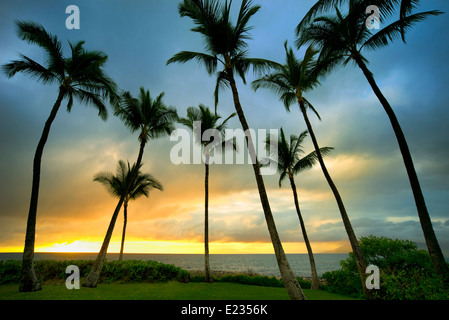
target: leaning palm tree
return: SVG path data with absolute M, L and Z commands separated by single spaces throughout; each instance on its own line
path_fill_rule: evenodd
M 309 118 L 307 110 L 311 109 L 319 119 L 321 119 L 317 111 L 304 95 L 306 93 L 319 85 L 319 77 L 323 69 L 316 64 L 315 57 L 318 52 L 310 45 L 306 51 L 302 60 L 297 59 L 292 49 L 287 47 L 287 42 L 285 42 L 286 62 L 279 71 L 274 72 L 254 81 L 252 84 L 254 89 L 257 90 L 262 87 L 271 89 L 278 94 L 287 111 L 290 111 L 290 106 L 297 101 L 312 141 L 314 146 L 317 158 L 327 182 L 332 191 L 338 206 L 342 220 L 350 242 L 356 260 L 361 281 L 362 281 L 362 288 L 365 288 L 364 282 L 366 269 L 367 265 L 359 246 L 355 233 L 353 229 L 343 201 L 339 192 L 326 166 L 322 156 L 318 141 Z
M 163 187 L 161 183 L 150 174 L 141 173 L 138 169 L 138 174 L 130 188 L 127 187 L 130 183 L 131 176 L 135 169 L 135 163 L 131 168 L 129 162 L 128 162 L 127 166 L 123 160 L 119 160 L 115 175 L 110 172 L 101 172 L 95 175 L 94 180 L 95 181 L 103 184 L 112 195 L 118 198 L 124 197 L 123 208 L 124 206 L 124 220 L 119 261 L 122 261 L 123 257 L 124 246 L 127 222 L 127 212 L 129 200 L 135 200 L 143 196 L 148 198 L 150 190 L 157 189 L 163 192 Z
M 84 42 L 80 41 L 75 44 L 69 43 L 72 55 L 64 58 L 62 45 L 58 38 L 46 31 L 42 25 L 28 21 L 17 21 L 19 38 L 31 44 L 35 44 L 45 50 L 47 57 L 45 66 L 24 55 L 19 59 L 2 66 L 7 77 L 11 78 L 17 73 L 28 74 L 44 84 L 55 84 L 59 86 L 57 99 L 53 106 L 46 122 L 34 155 L 31 199 L 29 209 L 23 258 L 20 285 L 19 290 L 23 292 L 40 290 L 41 286 L 34 272 L 34 254 L 36 223 L 40 180 L 41 162 L 45 144 L 48 138 L 51 126 L 64 99 L 68 99 L 67 112 L 71 111 L 75 98 L 81 103 L 91 103 L 98 111 L 101 118 L 106 121 L 107 109 L 104 101 L 107 97 L 112 100 L 116 99 L 116 84 L 102 71 L 107 59 L 107 55 L 99 51 L 89 51 L 83 48 Z
M 209 182 L 210 156 L 212 152 L 218 152 L 229 144 L 225 139 L 225 131 L 227 123 L 231 118 L 235 116 L 235 113 L 232 114 L 221 123 L 219 125 L 218 121 L 222 118 L 220 116 L 211 112 L 209 108 L 199 104 L 199 108 L 189 107 L 187 110 L 187 118 L 181 118 L 177 121 L 191 129 L 195 136 L 196 142 L 200 144 L 205 155 L 205 222 L 204 231 L 205 253 L 205 281 L 210 283 L 213 282 L 210 272 L 209 251 L 209 211 L 208 207 L 209 199 Z M 212 130 L 219 135 L 218 136 L 214 135 L 214 140 L 211 142 L 203 136 L 205 133 Z
M 251 17 L 259 11 L 260 6 L 252 5 L 252 1 L 246 0 L 242 1 L 235 25 L 231 19 L 231 1 L 223 4 L 216 0 L 183 0 L 178 7 L 181 17 L 190 17 L 196 26 L 191 31 L 200 33 L 205 41 L 206 53 L 185 51 L 179 52 L 166 62 L 168 64 L 176 62 L 185 63 L 194 59 L 205 66 L 208 73 L 213 76 L 216 72 L 217 78 L 215 92 L 215 107 L 217 108 L 219 92 L 223 87 L 231 87 L 235 109 L 244 131 L 249 133 L 249 127 L 240 100 L 235 79 L 235 73 L 245 82 L 245 75 L 250 68 L 259 72 L 278 66 L 276 63 L 263 59 L 247 58 L 246 40 L 250 38 L 248 33 L 251 28 L 248 24 Z M 260 198 L 279 269 L 287 291 L 291 299 L 306 299 L 301 288 L 292 271 L 280 241 L 266 192 L 263 178 L 260 172 L 260 166 L 255 153 L 255 148 L 251 137 L 248 133 L 246 137 L 247 145 L 252 162 Z M 219 63 L 222 69 L 217 73 Z
M 280 177 L 279 180 L 279 187 L 281 187 L 282 182 L 288 175 L 293 194 L 296 211 L 299 219 L 301 228 L 308 254 L 311 267 L 312 282 L 311 289 L 315 290 L 319 289 L 319 281 L 312 249 L 307 233 L 304 221 L 300 209 L 294 175 L 310 169 L 316 164 L 318 158 L 316 151 L 314 151 L 302 157 L 301 156 L 304 152 L 302 148 L 303 141 L 307 136 L 307 131 L 302 132 L 299 136 L 290 135 L 290 141 L 287 140 L 283 129 L 282 127 L 280 130 L 280 135 L 276 141 L 273 141 L 273 137 L 269 136 L 266 142 L 268 146 L 272 145 L 277 146 L 278 153 L 277 153 L 276 157 L 270 158 L 270 162 L 274 162 L 277 166 Z M 322 156 L 329 154 L 333 148 L 328 147 L 319 148 Z
M 132 132 L 139 131 L 139 137 L 140 145 L 139 152 L 135 167 L 140 168 L 146 143 L 151 139 L 160 138 L 170 134 L 174 129 L 174 123 L 177 119 L 177 112 L 175 108 L 166 106 L 163 101 L 164 93 L 162 93 L 154 99 L 152 99 L 149 91 L 141 87 L 139 97 L 135 98 L 127 91 L 122 93 L 120 102 L 115 105 L 115 115 L 120 117 L 125 124 Z M 97 286 L 101 270 L 105 260 L 107 251 L 118 215 L 125 198 L 121 196 L 113 214 L 104 240 L 102 246 L 95 262 L 89 274 L 81 285 L 93 288 Z M 132 173 L 130 179 L 130 184 L 127 185 L 127 189 L 130 189 L 139 172 L 137 168 Z
M 335 16 L 324 16 L 315 18 L 311 24 L 298 30 L 297 46 L 309 43 L 318 45 L 321 51 L 318 61 L 327 62 L 327 72 L 340 64 L 347 65 L 351 60 L 360 68 L 381 104 L 389 119 L 396 137 L 406 170 L 414 197 L 417 210 L 426 243 L 435 271 L 443 280 L 445 284 L 449 286 L 449 268 L 446 263 L 434 231 L 430 217 L 408 145 L 404 134 L 394 111 L 378 86 L 372 73 L 367 66 L 368 61 L 362 54 L 363 49 L 374 50 L 387 46 L 392 41 L 400 36 L 403 30 L 407 31 L 416 23 L 429 17 L 441 14 L 441 12 L 436 10 L 412 14 L 390 24 L 374 34 L 366 27 L 367 14 L 364 1 L 350 1 L 349 10 L 343 15 L 337 7 Z

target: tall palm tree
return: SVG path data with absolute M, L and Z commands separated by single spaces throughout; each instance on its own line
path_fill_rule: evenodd
M 128 90 L 122 93 L 120 102 L 115 105 L 115 115 L 120 117 L 125 124 L 130 128 L 131 132 L 140 131 L 138 139 L 140 144 L 139 153 L 134 168 L 140 168 L 145 146 L 150 139 L 154 139 L 169 135 L 174 129 L 174 122 L 178 118 L 176 109 L 172 107 L 167 107 L 163 101 L 164 93 L 162 93 L 154 99 L 152 99 L 149 91 L 141 87 L 139 97 L 135 99 Z M 106 255 L 109 244 L 120 209 L 125 200 L 124 196 L 121 196 L 113 214 L 104 240 L 102 246 L 95 262 L 89 274 L 81 285 L 93 288 L 97 286 L 100 274 Z M 136 169 L 132 173 L 127 188 L 129 191 L 138 173 L 138 169 Z
M 129 201 L 137 199 L 142 196 L 148 197 L 151 190 L 156 189 L 163 191 L 163 187 L 161 183 L 150 174 L 145 174 L 138 170 L 138 174 L 130 188 L 127 187 L 130 183 L 131 176 L 135 169 L 135 163 L 131 168 L 129 162 L 126 164 L 123 160 L 119 160 L 115 175 L 110 172 L 101 172 L 95 175 L 94 180 L 104 185 L 112 195 L 118 198 L 124 197 L 123 208 L 124 206 L 124 220 L 119 261 L 122 261 L 123 257 L 124 246 L 127 222 L 127 210 Z
M 254 71 L 263 71 L 279 65 L 275 63 L 264 59 L 247 58 L 246 40 L 250 38 L 248 33 L 251 28 L 248 24 L 251 17 L 259 11 L 260 6 L 255 5 L 249 0 L 242 0 L 237 20 L 235 24 L 231 20 L 231 7 L 232 1 L 221 3 L 216 0 L 183 0 L 178 7 L 181 17 L 190 17 L 196 26 L 191 31 L 200 33 L 205 41 L 205 49 L 207 53 L 184 51 L 178 53 L 168 60 L 167 64 L 175 62 L 185 63 L 192 60 L 196 60 L 205 66 L 208 73 L 214 76 L 220 63 L 222 69 L 217 72 L 217 77 L 215 93 L 215 104 L 217 108 L 219 92 L 223 87 L 231 87 L 235 109 L 244 131 L 249 133 L 249 127 L 241 105 L 234 74 L 236 74 L 245 82 L 245 75 L 252 66 Z M 246 135 L 247 146 L 252 160 L 255 177 L 265 218 L 274 249 L 278 265 L 287 291 L 291 299 L 306 299 L 301 288 L 292 271 L 280 241 L 266 192 L 263 178 L 260 173 L 260 165 L 256 157 L 254 144 L 250 135 Z
M 364 283 L 366 269 L 367 265 L 359 246 L 355 233 L 353 229 L 343 201 L 339 192 L 324 162 L 318 141 L 307 113 L 307 109 L 310 109 L 321 119 L 317 111 L 304 95 L 306 93 L 319 85 L 319 80 L 322 70 L 316 63 L 315 57 L 318 52 L 310 45 L 306 51 L 302 60 L 297 59 L 292 48 L 289 49 L 285 41 L 286 62 L 281 69 L 256 80 L 252 84 L 254 89 L 257 90 L 262 87 L 271 89 L 279 95 L 287 111 L 290 111 L 290 106 L 297 101 L 315 149 L 316 155 L 324 175 L 332 191 L 338 206 L 342 220 L 356 260 L 363 288 L 365 288 Z
M 401 35 L 402 30 L 408 31 L 414 24 L 431 16 L 440 15 L 440 11 L 431 11 L 412 14 L 390 24 L 373 35 L 367 28 L 366 23 L 367 15 L 365 11 L 365 3 L 358 1 L 350 2 L 348 13 L 343 15 L 337 7 L 335 16 L 324 16 L 315 18 L 311 24 L 299 30 L 297 41 L 298 46 L 308 43 L 317 44 L 321 51 L 318 61 L 328 61 L 327 67 L 328 71 L 341 63 L 346 64 L 352 61 L 360 68 L 381 104 L 389 119 L 396 137 L 406 170 L 414 197 L 417 210 L 427 247 L 436 272 L 443 280 L 445 284 L 449 286 L 449 268 L 446 263 L 434 231 L 430 217 L 406 139 L 395 113 L 388 101 L 381 91 L 367 65 L 368 61 L 362 54 L 363 49 L 374 50 L 387 46 L 390 42 Z
M 290 140 L 288 141 L 285 135 L 283 128 L 280 128 L 280 135 L 276 141 L 273 141 L 273 137 L 269 136 L 266 142 L 268 147 L 275 142 L 278 150 L 277 159 L 270 159 L 270 161 L 276 163 L 280 177 L 279 180 L 279 187 L 281 187 L 282 181 L 288 176 L 293 193 L 294 201 L 296 210 L 300 223 L 301 228 L 308 254 L 311 267 L 312 281 L 311 289 L 315 290 L 319 289 L 319 281 L 312 249 L 310 243 L 306 230 L 305 224 L 300 209 L 294 175 L 312 168 L 316 163 L 318 158 L 315 150 L 305 156 L 301 157 L 304 152 L 302 148 L 303 141 L 307 136 L 307 131 L 302 132 L 299 136 L 290 135 Z M 322 156 L 329 154 L 333 148 L 328 147 L 319 148 Z
M 210 153 L 219 151 L 227 145 L 227 141 L 224 139 L 227 122 L 237 114 L 233 113 L 220 124 L 218 122 L 221 118 L 220 116 L 211 112 L 209 108 L 199 104 L 199 108 L 189 107 L 187 110 L 187 118 L 180 118 L 178 121 L 188 127 L 194 132 L 196 140 L 202 147 L 205 157 L 205 222 L 204 231 L 205 253 L 205 281 L 210 283 L 213 282 L 210 272 L 209 251 L 209 211 L 208 207 L 209 199 L 209 182 L 210 160 Z M 204 133 L 210 130 L 214 130 L 219 135 L 220 140 L 211 142 L 203 137 Z
M 20 60 L 15 60 L 2 66 L 7 77 L 11 78 L 17 73 L 23 73 L 35 78 L 44 84 L 55 84 L 59 86 L 57 99 L 53 106 L 46 122 L 35 152 L 33 164 L 32 190 L 28 216 L 20 284 L 19 290 L 23 292 L 40 290 L 41 286 L 35 274 L 34 267 L 34 251 L 37 213 L 42 155 L 48 138 L 51 126 L 64 99 L 68 99 L 67 112 L 71 111 L 75 99 L 82 103 L 92 104 L 98 111 L 101 118 L 106 121 L 107 115 L 107 110 L 104 100 L 109 97 L 111 101 L 116 99 L 116 84 L 102 71 L 107 59 L 107 55 L 99 51 L 88 51 L 83 46 L 85 41 L 80 41 L 75 44 L 69 43 L 72 55 L 64 58 L 62 45 L 57 37 L 47 32 L 42 25 L 29 21 L 17 21 L 18 37 L 28 43 L 37 45 L 46 51 L 46 59 L 45 66 L 22 54 Z

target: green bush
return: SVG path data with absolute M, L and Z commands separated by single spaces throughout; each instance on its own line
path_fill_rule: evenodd
M 297 280 L 300 285 L 302 289 L 310 289 L 311 287 L 311 281 L 306 280 L 302 278 L 299 278 L 298 276 Z
M 273 276 L 273 277 L 264 276 L 258 275 L 253 275 L 239 274 L 237 275 L 226 275 L 217 280 L 219 282 L 232 282 L 241 284 L 254 285 L 270 287 L 283 287 L 282 281 Z
M 330 292 L 350 296 L 356 298 L 362 298 L 362 293 L 361 282 L 358 274 L 348 270 L 334 270 L 336 271 L 327 272 L 323 274 L 323 278 L 325 279 L 327 284 L 324 289 Z
M 212 276 L 213 282 L 229 282 L 243 284 L 260 286 L 271 287 L 284 287 L 282 280 L 275 277 L 264 276 L 255 274 L 249 274 L 244 273 L 240 274 L 230 274 L 224 275 L 220 277 Z M 311 282 L 303 279 L 304 278 L 297 278 L 298 281 L 302 289 L 311 289 Z M 191 276 L 190 279 L 191 282 L 205 282 L 205 274 L 196 274 L 198 275 Z
M 10 260 L 6 261 L 0 261 L 0 284 L 14 283 L 18 283 L 20 281 L 21 261 L 15 260 Z
M 181 268 L 153 261 L 126 260 L 121 262 L 115 261 L 105 262 L 100 276 L 100 283 L 110 283 L 115 281 L 126 282 L 163 282 L 172 280 L 176 280 L 182 282 L 189 282 L 189 273 Z M 68 276 L 65 272 L 67 266 L 72 265 L 79 266 L 81 279 L 86 277 L 89 273 L 94 261 L 90 260 L 63 261 L 51 260 L 39 260 L 34 262 L 36 275 L 41 282 L 52 281 L 64 281 Z M 21 261 L 15 260 L 0 261 L 0 284 L 13 283 L 17 283 L 20 281 Z
M 435 299 L 449 299 L 449 292 L 444 290 L 441 279 L 436 276 L 428 252 L 422 250 L 418 250 L 416 244 L 407 240 L 391 239 L 384 237 L 368 236 L 370 237 L 363 237 L 359 240 L 360 248 L 366 260 L 368 265 L 372 264 L 380 268 L 380 289 L 372 291 L 374 299 L 391 300 L 412 300 Z M 323 277 L 327 282 L 326 289 L 332 292 L 358 297 L 362 297 L 362 290 L 361 283 L 353 253 L 350 253 L 348 258 L 340 262 L 342 269 L 340 270 L 324 273 Z

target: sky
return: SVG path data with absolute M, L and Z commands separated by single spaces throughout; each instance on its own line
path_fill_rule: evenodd
M 136 96 L 140 87 L 150 90 L 153 97 L 165 91 L 164 102 L 177 108 L 179 116 L 185 116 L 187 107 L 202 104 L 213 108 L 215 80 L 196 62 L 166 65 L 166 61 L 181 50 L 203 51 L 203 42 L 199 35 L 190 31 L 191 19 L 179 17 L 176 0 L 15 1 L 7 0 L 0 3 L 0 65 L 15 59 L 22 53 L 41 63 L 45 61 L 44 51 L 17 38 L 15 20 L 35 20 L 61 40 L 67 53 L 68 43 L 84 40 L 86 49 L 103 51 L 109 56 L 104 71 L 123 89 Z M 344 202 L 357 238 L 372 235 L 411 240 L 425 250 L 424 240 L 408 179 L 394 134 L 387 117 L 360 70 L 350 63 L 321 80 L 321 86 L 306 95 L 323 119 L 311 118 L 320 145 L 336 148 L 325 161 Z M 110 109 L 108 120 L 102 121 L 93 107 L 75 103 L 70 114 L 62 107 L 53 124 L 43 155 L 36 235 L 36 252 L 98 252 L 118 200 L 109 194 L 103 186 L 92 179 L 100 171 L 114 171 L 119 160 L 136 161 L 139 145 L 136 133 L 132 134 Z M 388 47 L 365 54 L 378 85 L 393 107 L 407 138 L 436 234 L 445 256 L 449 256 L 449 139 L 448 131 L 449 105 L 449 38 L 447 13 L 417 24 L 407 36 L 407 44 L 397 41 Z M 176 143 L 165 137 L 148 143 L 145 150 L 142 171 L 150 173 L 163 184 L 165 191 L 151 191 L 149 198 L 140 198 L 129 204 L 125 253 L 202 253 L 204 245 L 204 165 L 172 164 L 169 153 Z M 0 79 L 0 252 L 22 252 L 23 248 L 30 195 L 34 152 L 46 119 L 57 96 L 57 85 L 44 85 L 20 73 L 8 80 L 2 72 Z M 210 253 L 273 253 L 251 164 L 211 165 L 209 203 Z M 336 203 L 320 169 L 316 167 L 295 177 L 303 216 L 314 253 L 348 253 L 350 248 Z M 314 0 L 256 0 L 261 9 L 250 22 L 253 27 L 248 45 L 249 56 L 284 62 L 284 40 L 294 45 L 296 25 L 313 4 Z M 305 131 L 305 124 L 296 105 L 288 113 L 274 93 L 264 89 L 254 92 L 249 83 L 256 78 L 249 73 L 247 85 L 237 82 L 242 105 L 250 127 L 254 129 L 284 129 L 287 135 Z M 278 188 L 278 176 L 264 176 L 270 203 L 281 240 L 287 253 L 307 253 L 288 181 Z M 66 7 L 75 3 L 80 9 L 80 29 L 66 29 Z M 220 94 L 219 114 L 226 117 L 234 111 L 230 89 Z M 449 2 L 444 0 L 427 0 L 419 7 L 420 11 L 436 9 L 449 13 Z M 120 214 L 108 252 L 119 252 L 123 218 Z M 314 149 L 308 138 L 303 145 L 307 154 Z M 229 121 L 229 128 L 240 128 L 238 118 Z M 238 9 L 241 1 L 233 1 L 234 9 Z

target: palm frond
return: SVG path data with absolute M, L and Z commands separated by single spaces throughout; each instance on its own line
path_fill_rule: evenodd
M 78 99 L 80 103 L 84 103 L 93 105 L 98 111 L 98 114 L 103 121 L 107 120 L 108 114 L 107 108 L 101 96 L 90 91 L 87 91 L 80 88 L 76 89 L 74 89 L 70 91 L 70 96 Z M 70 112 L 72 106 L 69 98 L 69 103 L 66 109 Z
M 303 32 L 303 31 L 308 25 L 317 15 L 322 13 L 330 9 L 340 5 L 347 0 L 318 0 L 309 10 L 298 25 L 297 26 L 295 30 L 297 36 Z
M 434 10 L 430 11 L 418 13 L 405 17 L 383 28 L 371 37 L 362 45 L 360 50 L 365 47 L 371 50 L 374 50 L 386 46 L 391 42 L 400 37 L 404 40 L 404 34 L 414 26 L 415 24 L 424 20 L 431 16 L 436 16 L 442 14 L 442 11 Z
M 304 100 L 306 107 L 311 109 L 315 114 L 320 121 L 321 121 L 321 118 L 318 112 L 310 102 L 305 98 L 304 99 Z
M 9 63 L 3 65 L 2 68 L 8 78 L 12 77 L 18 73 L 23 73 L 28 75 L 32 78 L 36 78 L 40 81 L 45 84 L 49 84 L 55 82 L 59 80 L 57 76 L 52 72 L 48 69 L 26 56 L 21 54 L 22 60 L 15 60 Z
M 197 62 L 205 66 L 207 71 L 210 75 L 214 74 L 217 68 L 218 61 L 217 57 L 207 54 L 199 52 L 181 51 L 168 60 L 166 64 L 170 64 L 175 62 L 184 63 L 193 60 L 197 60 Z
M 30 21 L 26 21 L 20 20 L 15 22 L 18 29 L 17 34 L 19 38 L 31 44 L 35 44 L 39 46 L 44 49 L 47 53 L 47 58 L 46 65 L 47 63 L 47 68 L 57 74 L 61 77 L 64 75 L 64 67 L 62 45 L 58 38 L 45 30 L 43 26 L 37 23 Z
M 304 171 L 311 169 L 318 161 L 318 159 L 316 151 L 313 151 L 307 155 L 297 161 L 292 170 L 294 174 L 297 174 Z M 330 147 L 322 147 L 321 149 L 320 147 L 320 152 L 323 157 L 331 154 L 332 150 L 334 150 L 334 148 Z

